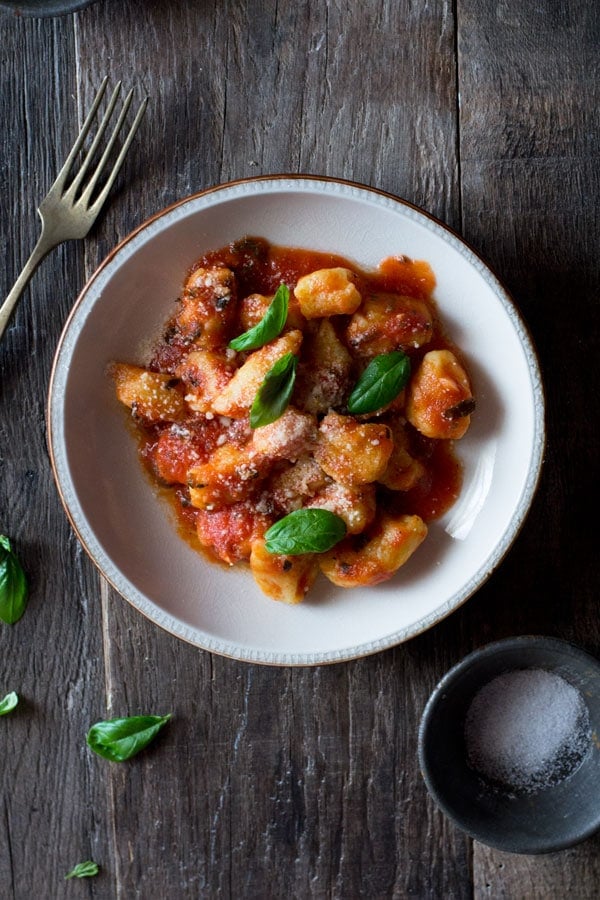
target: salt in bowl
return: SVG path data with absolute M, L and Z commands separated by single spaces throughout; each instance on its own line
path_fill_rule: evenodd
M 580 648 L 559 639 L 536 636 L 520 636 L 493 643 L 474 651 L 448 672 L 434 690 L 423 713 L 419 734 L 419 762 L 428 790 L 441 810 L 459 827 L 478 841 L 500 850 L 528 855 L 560 850 L 586 839 L 600 827 L 600 662 Z M 512 753 L 515 765 L 512 776 L 507 773 L 506 762 Z M 541 766 L 544 755 L 552 754 L 555 741 L 556 758 Z M 529 727 L 519 736 L 519 728 L 529 716 Z M 535 771 L 536 760 L 540 765 L 539 773 Z M 479 727 L 474 714 L 481 716 Z

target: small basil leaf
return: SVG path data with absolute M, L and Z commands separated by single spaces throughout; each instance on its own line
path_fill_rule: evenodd
M 77 864 L 65 877 L 64 879 L 89 877 L 93 877 L 97 875 L 99 871 L 99 867 L 97 863 L 90 860 Z
M 145 748 L 154 738 L 171 717 L 171 713 L 164 716 L 137 716 L 112 719 L 96 723 L 89 731 L 87 737 L 87 742 L 91 749 L 99 755 L 112 761 L 119 762 L 127 760 Z
M 5 715 L 9 713 L 14 710 L 18 703 L 18 696 L 15 692 L 11 692 L 4 697 L 0 702 L 0 716 Z
M 297 362 L 297 357 L 290 352 L 280 358 L 267 373 L 256 395 L 250 411 L 250 425 L 253 429 L 264 426 L 278 419 L 285 411 L 289 403 L 295 382 Z
M 289 303 L 289 289 L 285 284 L 281 284 L 277 290 L 265 314 L 259 323 L 230 342 L 229 347 L 237 351 L 251 350 L 256 349 L 273 340 L 278 336 L 286 323 Z
M 23 614 L 27 605 L 28 590 L 26 577 L 19 561 L 11 549 L 10 540 L 5 536 L 0 534 L 0 619 L 8 624 L 13 624 L 19 620 Z
M 346 525 L 343 519 L 328 510 L 323 509 L 303 508 L 291 513 L 272 525 L 265 533 L 265 545 L 268 552 L 273 554 L 290 555 L 298 555 L 308 553 L 321 553 L 327 551 L 341 540 L 346 535 Z
M 371 361 L 359 379 L 348 400 L 347 407 L 349 412 L 356 415 L 371 413 L 384 407 L 395 399 L 408 382 L 411 370 L 409 358 L 403 351 L 399 350 L 377 356 Z

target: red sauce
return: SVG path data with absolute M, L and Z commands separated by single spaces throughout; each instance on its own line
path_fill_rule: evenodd
M 412 260 L 402 256 L 386 258 L 375 271 L 361 270 L 352 262 L 338 255 L 302 249 L 274 246 L 259 238 L 248 237 L 206 254 L 194 263 L 189 273 L 200 267 L 225 266 L 235 273 L 240 298 L 253 293 L 272 295 L 283 281 L 292 289 L 300 277 L 319 269 L 334 267 L 350 268 L 357 276 L 359 290 L 363 296 L 385 292 L 408 296 L 427 302 L 433 314 L 435 330 L 431 340 L 423 348 L 406 350 L 415 364 L 427 350 L 445 348 L 457 350 L 444 336 L 432 296 L 436 278 L 427 262 Z M 411 454 L 425 466 L 425 475 L 415 487 L 406 492 L 394 491 L 379 487 L 379 501 L 389 512 L 417 514 L 427 522 L 438 518 L 455 502 L 461 489 L 462 471 L 451 441 L 434 441 L 424 438 L 407 424 L 411 445 Z M 165 424 L 148 429 L 141 441 L 140 452 L 149 470 L 164 484 L 182 485 L 189 466 L 206 460 L 215 447 L 224 441 L 236 443 L 236 429 L 246 427 L 238 423 L 226 428 L 217 417 L 207 422 L 204 418 L 192 426 L 193 440 L 178 438 L 177 429 Z M 176 486 L 165 491 L 177 512 L 181 534 L 191 541 L 196 549 L 202 549 L 213 561 L 216 557 L 200 545 L 196 533 L 200 511 L 191 506 L 184 487 Z M 152 370 L 172 373 L 183 356 L 190 351 L 189 343 L 179 341 L 168 321 L 163 340 L 154 348 L 149 366 Z M 245 535 L 251 526 L 238 522 L 236 528 Z M 204 527 L 211 529 L 214 523 L 207 522 Z M 215 518 L 215 528 L 220 522 Z
M 431 296 L 435 285 L 435 277 L 428 263 L 421 261 L 413 261 L 406 257 L 391 257 L 384 260 L 376 271 L 369 272 L 362 270 L 352 262 L 338 255 L 309 250 L 274 246 L 259 238 L 245 238 L 223 248 L 207 253 L 196 262 L 190 271 L 200 267 L 215 265 L 223 265 L 233 270 L 240 286 L 240 295 L 244 296 L 254 292 L 265 294 L 273 294 L 282 281 L 292 287 L 300 277 L 319 269 L 335 267 L 351 268 L 358 276 L 361 293 L 388 291 L 432 302 Z
M 395 513 L 417 514 L 426 522 L 439 518 L 452 506 L 459 496 L 462 485 L 462 467 L 454 453 L 453 442 L 447 441 L 430 441 L 420 438 L 424 445 L 422 451 L 414 454 L 425 466 L 426 474 L 412 489 L 404 492 L 387 492 L 386 507 Z

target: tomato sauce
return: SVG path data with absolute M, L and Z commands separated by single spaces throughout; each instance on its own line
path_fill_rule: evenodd
M 407 296 L 427 303 L 433 315 L 435 333 L 425 347 L 406 350 L 414 366 L 427 350 L 447 348 L 457 352 L 443 332 L 432 295 L 435 287 L 435 277 L 428 263 L 401 256 L 387 258 L 373 271 L 361 270 L 352 262 L 338 255 L 297 248 L 273 246 L 261 238 L 246 237 L 229 245 L 205 254 L 190 269 L 188 275 L 200 267 L 223 266 L 232 270 L 236 277 L 239 299 L 254 293 L 272 296 L 282 282 L 292 289 L 300 277 L 319 269 L 341 267 L 352 269 L 357 278 L 357 287 L 363 296 L 385 293 Z M 217 518 L 211 523 L 205 513 L 191 506 L 184 487 L 187 470 L 196 463 L 205 461 L 216 447 L 225 442 L 243 441 L 245 424 L 224 425 L 219 416 L 207 421 L 204 417 L 185 425 L 188 434 L 179 433 L 177 427 L 166 424 L 146 429 L 140 445 L 141 456 L 152 475 L 164 485 L 173 486 L 164 491 L 176 511 L 182 535 L 216 562 L 218 557 L 201 546 L 196 535 L 198 529 L 215 527 L 221 523 Z M 462 470 L 451 441 L 428 440 L 407 424 L 412 454 L 424 467 L 425 474 L 410 491 L 392 491 L 382 486 L 378 487 L 378 504 L 393 514 L 418 514 L 426 523 L 443 515 L 459 496 L 462 482 Z M 169 320 L 163 338 L 154 348 L 149 366 L 151 370 L 172 373 L 191 347 L 179 337 Z M 251 525 L 237 520 L 230 534 L 224 535 L 222 558 L 229 559 L 229 547 L 236 533 L 246 535 Z M 204 525 L 199 519 L 202 514 L 206 519 Z
M 405 492 L 387 491 L 384 504 L 389 511 L 395 514 L 418 514 L 426 523 L 439 518 L 457 501 L 462 485 L 462 467 L 454 452 L 452 441 L 428 441 L 422 437 L 423 450 L 415 452 L 415 457 L 424 464 L 425 474 L 414 487 Z
M 430 342 L 423 349 L 407 351 L 414 363 L 428 350 L 448 348 L 458 355 L 457 349 L 444 335 L 432 295 L 435 288 L 435 277 L 430 265 L 426 261 L 413 260 L 405 256 L 389 257 L 383 260 L 375 271 L 366 271 L 342 256 L 305 249 L 272 246 L 260 238 L 248 237 L 207 254 L 193 266 L 225 265 L 234 271 L 240 284 L 240 296 L 252 293 L 273 294 L 282 282 L 294 286 L 300 277 L 318 269 L 333 267 L 349 268 L 358 275 L 358 286 L 361 294 L 388 292 L 426 301 L 434 314 L 435 330 Z M 410 491 L 404 493 L 392 492 L 387 504 L 394 511 L 415 513 L 427 521 L 441 517 L 457 500 L 462 484 L 462 467 L 454 453 L 453 442 L 430 441 L 414 432 L 412 441 L 414 454 L 426 467 L 426 478 Z
M 432 293 L 435 286 L 435 275 L 427 262 L 415 261 L 403 256 L 386 258 L 376 271 L 369 272 L 362 270 L 354 263 L 339 255 L 304 249 L 272 246 L 262 239 L 249 237 L 233 243 L 223 248 L 207 253 L 196 262 L 190 271 L 199 267 L 222 265 L 228 267 L 236 274 L 242 296 L 253 293 L 273 294 L 282 281 L 292 287 L 302 276 L 319 269 L 337 267 L 349 268 L 357 274 L 359 290 L 363 293 L 387 291 L 425 300 L 432 303 Z

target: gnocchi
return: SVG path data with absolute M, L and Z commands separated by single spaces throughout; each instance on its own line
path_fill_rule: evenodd
M 327 317 L 352 313 L 360 306 L 362 298 L 355 284 L 355 275 L 350 269 L 342 267 L 331 268 L 318 270 L 299 278 L 294 291 L 294 295 L 299 302 L 301 311 L 307 319 Z
M 373 586 L 394 576 L 427 537 L 429 522 L 449 507 L 460 491 L 461 467 L 454 453 L 454 441 L 466 434 L 475 403 L 467 369 L 456 348 L 445 338 L 432 296 L 435 279 L 428 264 L 401 256 L 385 259 L 377 271 L 367 272 L 332 254 L 276 247 L 259 238 L 246 238 L 199 258 L 183 282 L 182 296 L 146 366 L 117 361 L 110 369 L 117 399 L 129 408 L 139 432 L 141 456 L 156 480 L 166 486 L 191 539 L 211 559 L 228 565 L 247 564 L 258 586 L 270 598 L 293 605 L 301 601 L 319 576 L 340 587 Z M 334 519 L 339 529 L 333 546 L 301 550 L 269 544 L 271 527 L 299 514 Z M 391 388 L 367 375 L 379 361 L 401 356 L 407 379 Z M 287 285 L 285 314 L 274 328 L 268 312 L 280 285 Z M 366 378 L 369 386 L 357 409 L 354 404 L 355 389 Z M 259 341 L 233 341 L 243 333 L 258 329 Z M 258 403 L 262 417 L 252 418 Z
M 340 587 L 352 587 L 362 585 L 375 585 L 389 579 L 407 560 L 427 536 L 427 526 L 419 516 L 406 515 L 395 517 L 385 515 L 377 522 L 373 533 L 366 532 L 366 543 L 357 546 L 350 539 L 324 554 L 320 562 L 321 569 L 328 579 Z

